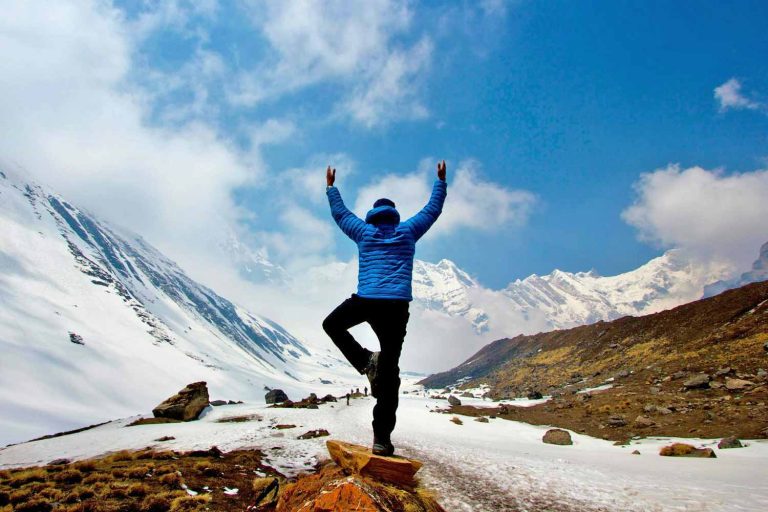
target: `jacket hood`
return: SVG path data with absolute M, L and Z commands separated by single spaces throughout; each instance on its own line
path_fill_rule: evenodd
M 400 220 L 400 216 L 398 211 L 393 206 L 383 205 L 372 209 L 366 214 L 365 222 L 369 224 L 399 224 Z

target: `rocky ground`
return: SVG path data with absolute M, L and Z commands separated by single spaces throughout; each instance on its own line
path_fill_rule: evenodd
M 768 392 L 764 379 L 747 374 L 738 374 L 754 383 L 739 390 L 728 390 L 723 382 L 733 384 L 737 378 L 715 377 L 710 384 L 718 387 L 687 389 L 684 383 L 701 377 L 682 374 L 665 382 L 617 382 L 609 389 L 578 393 L 573 385 L 547 402 L 530 407 L 501 406 L 489 409 L 462 405 L 449 407 L 447 413 L 471 416 L 493 416 L 514 421 L 521 421 L 537 425 L 551 425 L 613 441 L 624 441 L 637 436 L 662 436 L 708 438 L 734 436 L 744 439 L 768 438 Z

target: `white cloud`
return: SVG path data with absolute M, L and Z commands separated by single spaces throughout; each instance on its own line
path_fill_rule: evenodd
M 255 27 L 264 35 L 273 52 L 271 58 L 254 69 L 241 71 L 228 89 L 228 98 L 235 105 L 252 106 L 270 98 L 281 96 L 306 87 L 325 82 L 337 84 L 341 98 L 337 105 L 339 113 L 367 127 L 371 127 L 399 119 L 415 119 L 425 117 L 428 111 L 419 101 L 419 86 L 431 60 L 432 42 L 426 35 L 410 46 L 397 44 L 396 39 L 410 30 L 412 14 L 407 2 L 399 0 L 373 0 L 365 2 L 349 2 L 338 0 L 320 3 L 307 0 L 290 1 L 245 2 Z
M 714 89 L 714 97 L 719 103 L 719 111 L 724 112 L 730 109 L 737 110 L 746 109 L 750 109 L 754 110 L 762 107 L 761 103 L 749 99 L 741 92 L 742 84 L 737 78 L 732 78 Z
M 0 89 L 0 159 L 18 164 L 63 194 L 114 222 L 139 232 L 187 268 L 195 266 L 195 256 L 205 254 L 222 226 L 234 224 L 240 214 L 231 197 L 231 191 L 261 175 L 260 163 L 219 137 L 213 127 L 197 121 L 174 126 L 150 124 L 151 97 L 142 89 L 131 86 L 130 76 L 135 45 L 122 12 L 101 2 L 6 2 L 0 22 L 0 62 L 4 62 Z
M 456 171 L 448 168 L 448 197 L 440 219 L 434 226 L 432 235 L 451 233 L 460 228 L 470 228 L 484 230 L 493 229 L 503 226 L 519 226 L 526 223 L 536 200 L 535 195 L 528 191 L 508 188 L 493 182 L 483 180 L 479 173 L 477 161 L 467 161 L 461 163 Z M 423 162 L 419 171 L 404 175 L 388 174 L 360 190 L 357 196 L 354 209 L 359 216 L 363 217 L 377 198 L 388 197 L 394 201 L 403 221 L 415 214 L 426 205 L 431 193 L 433 181 L 436 177 L 434 168 L 428 171 L 424 168 L 432 165 Z
M 636 186 L 637 196 L 636 202 L 622 213 L 623 220 L 638 229 L 640 238 L 667 247 L 679 247 L 704 260 L 725 260 L 735 265 L 737 269 L 745 270 L 756 257 L 760 246 L 768 239 L 768 171 L 762 170 L 738 174 L 727 174 L 719 170 L 708 170 L 697 167 L 682 169 L 677 165 L 670 166 L 642 175 Z

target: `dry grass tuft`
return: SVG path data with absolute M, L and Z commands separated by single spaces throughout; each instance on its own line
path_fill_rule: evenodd
M 42 482 L 46 480 L 48 476 L 48 474 L 45 469 L 39 468 L 25 470 L 12 474 L 8 481 L 8 485 L 12 487 L 17 488 L 32 482 Z
M 113 454 L 106 459 L 110 462 L 130 461 L 134 460 L 134 453 L 130 451 L 126 450 L 122 450 Z
M 95 462 L 91 460 L 80 461 L 72 464 L 72 468 L 80 471 L 84 473 L 89 473 L 96 470 L 97 467 Z
M 180 496 L 174 499 L 171 504 L 170 512 L 189 512 L 199 510 L 206 506 L 212 499 L 209 495 L 198 495 L 196 496 Z
M 108 482 L 113 480 L 113 475 L 109 473 L 101 472 L 93 472 L 83 478 L 83 484 L 93 484 L 99 482 Z
M 148 465 L 140 465 L 128 468 L 125 475 L 129 478 L 138 479 L 142 479 L 146 477 L 153 469 L 153 465 L 146 464 Z
M 27 500 L 32 494 L 31 490 L 25 489 L 22 489 L 11 492 L 8 498 L 8 502 L 15 505 L 22 502 Z
M 14 512 L 49 512 L 52 510 L 53 506 L 45 500 L 37 498 L 17 505 L 13 508 Z
M 181 476 L 178 473 L 175 472 L 171 473 L 167 473 L 159 477 L 158 482 L 163 485 L 176 488 L 181 486 L 182 480 Z
M 154 474 L 158 476 L 176 472 L 176 467 L 173 465 L 169 464 L 165 464 L 160 466 L 155 469 Z
M 166 494 L 156 494 L 145 498 L 141 503 L 140 510 L 143 512 L 166 512 L 170 510 L 171 504 L 171 500 Z
M 151 493 L 151 489 L 147 485 L 143 483 L 137 483 L 131 485 L 127 487 L 126 491 L 129 496 L 134 497 L 143 497 Z
M 81 482 L 83 479 L 83 473 L 76 469 L 67 469 L 53 475 L 53 480 L 57 482 L 68 484 L 73 484 Z

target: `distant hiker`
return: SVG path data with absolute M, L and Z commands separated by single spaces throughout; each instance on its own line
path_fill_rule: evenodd
M 350 404 L 350 399 L 351 395 L 352 394 L 348 393 L 346 395 L 346 405 L 349 406 Z
M 367 386 L 365 387 L 364 388 L 364 396 L 368 397 L 368 390 Z
M 447 191 L 446 178 L 446 165 L 443 161 L 437 164 L 437 177 L 428 204 L 414 216 L 402 223 L 392 200 L 384 198 L 376 200 L 363 222 L 345 206 L 338 189 L 334 186 L 336 169 L 326 168 L 327 192 L 333 218 L 343 232 L 357 244 L 359 253 L 358 291 L 336 308 L 323 322 L 323 328 L 346 358 L 359 373 L 367 375 L 371 388 L 371 395 L 378 400 L 373 410 L 373 454 L 390 455 L 395 452 L 390 437 L 395 426 L 400 381 L 398 365 L 409 316 L 409 303 L 412 299 L 412 273 L 416 242 L 425 234 L 441 214 Z M 380 343 L 380 352 L 371 352 L 360 345 L 347 330 L 364 322 L 369 323 Z
M 356 394 L 360 394 L 359 388 L 356 388 L 355 392 Z

